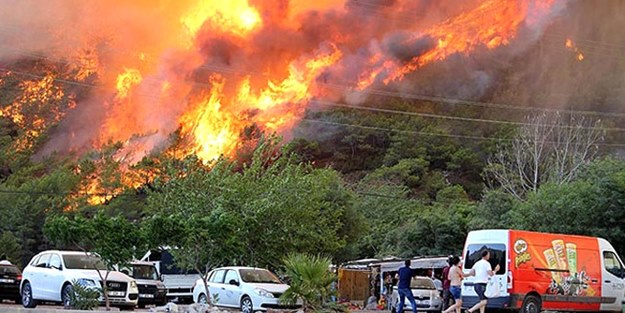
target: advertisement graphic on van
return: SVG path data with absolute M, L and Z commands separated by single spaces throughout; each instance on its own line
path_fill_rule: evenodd
M 526 233 L 523 238 L 513 238 L 514 266 L 518 269 L 535 269 L 537 273 L 550 276 L 550 284 L 542 287 L 546 294 L 555 295 L 580 296 L 595 296 L 597 292 L 591 283 L 593 279 L 592 274 L 600 274 L 597 258 L 598 245 L 596 240 L 588 240 L 584 248 L 579 251 L 576 243 L 566 242 L 562 239 L 544 240 L 544 234 L 540 234 L 540 238 L 535 238 L 534 233 Z M 550 243 L 551 247 L 544 245 Z M 594 276 L 595 281 L 599 280 Z

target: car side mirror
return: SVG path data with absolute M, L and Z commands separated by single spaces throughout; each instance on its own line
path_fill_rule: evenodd
M 239 282 L 233 279 L 229 281 L 229 284 L 232 285 L 239 286 Z
M 163 276 L 159 276 L 159 279 L 162 283 L 164 281 L 164 277 Z

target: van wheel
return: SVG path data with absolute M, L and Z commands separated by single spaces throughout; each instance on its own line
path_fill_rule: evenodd
M 37 305 L 37 301 L 33 298 L 32 289 L 30 282 L 26 281 L 28 282 L 25 282 L 22 288 L 22 303 L 25 308 L 35 308 Z
M 526 296 L 523 302 L 521 310 L 521 313 L 540 313 L 541 311 L 541 301 L 537 296 L 533 295 L 530 295 Z

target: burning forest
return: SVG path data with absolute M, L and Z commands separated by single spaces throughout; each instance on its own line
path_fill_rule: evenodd
M 204 238 L 222 238 L 232 245 L 233 260 L 246 265 L 281 267 L 276 263 L 291 252 L 327 253 L 337 260 L 387 256 L 446 255 L 460 251 L 466 231 L 479 228 L 526 229 L 603 236 L 620 247 L 625 247 L 622 205 L 624 199 L 625 97 L 625 38 L 625 2 L 618 0 L 586 1 L 578 0 L 176 0 L 48 0 L 5 0 L 0 3 L 0 253 L 10 240 L 23 264 L 39 251 L 56 247 L 44 233 L 50 221 L 107 221 L 106 216 L 160 233 L 164 224 L 215 230 Z M 161 246 L 180 246 L 182 242 L 160 242 Z M 166 241 L 181 234 L 160 235 Z
M 2 84 L 21 79 L 19 90 L 24 94 L 13 103 L 2 105 L 1 114 L 32 130 L 28 137 L 37 136 L 54 125 L 40 153 L 63 152 L 84 152 L 114 142 L 124 143 L 118 157 L 131 164 L 152 153 L 158 153 L 170 145 L 170 135 L 179 130 L 181 155 L 195 154 L 206 162 L 235 154 L 246 128 L 255 127 L 267 133 L 287 134 L 297 124 L 312 101 L 320 100 L 343 101 L 372 88 L 397 84 L 419 69 L 457 54 L 470 55 L 476 50 L 494 50 L 511 44 L 523 31 L 538 39 L 542 30 L 564 7 L 564 1 L 553 0 L 477 1 L 445 1 L 435 4 L 425 1 L 323 1 L 316 5 L 303 5 L 296 1 L 136 1 L 132 3 L 98 1 L 87 3 L 63 0 L 42 7 L 35 1 L 15 1 L 14 8 L 3 12 Z M 53 113 L 43 109 L 30 121 L 24 120 L 25 106 L 47 103 L 61 97 L 67 98 L 65 106 L 56 106 Z M 31 144 L 26 137 L 17 149 Z M 37 16 L 23 21 L 25 13 Z
M 113 160 L 126 168 L 147 157 L 166 153 L 179 159 L 194 154 L 207 165 L 221 157 L 232 158 L 265 134 L 277 134 L 288 139 L 309 111 L 335 105 L 353 106 L 372 102 L 378 96 L 410 97 L 414 91 L 481 101 L 512 101 L 521 105 L 532 105 L 532 95 L 541 94 L 531 87 L 510 97 L 499 90 L 512 88 L 514 81 L 498 81 L 498 75 L 538 48 L 567 53 L 577 62 L 587 61 L 583 42 L 579 43 L 568 34 L 548 42 L 557 42 L 557 47 L 542 47 L 548 37 L 547 29 L 566 26 L 571 12 L 582 11 L 584 3 L 562 0 L 448 0 L 444 1 L 400 0 L 324 0 L 310 4 L 303 1 L 274 0 L 190 1 L 101 1 L 53 0 L 43 6 L 37 1 L 10 0 L 0 14 L 0 87 L 7 96 L 0 104 L 0 116 L 17 129 L 22 129 L 12 147 L 16 151 L 33 150 L 33 161 L 55 156 L 80 156 L 114 146 Z M 90 182 L 83 188 L 89 193 L 98 193 L 100 183 Z M 557 106 L 567 101 L 548 94 L 546 99 Z M 593 47 L 589 53 L 612 53 L 599 48 Z M 136 187 L 140 182 L 128 181 L 125 185 Z M 537 68 L 542 66 L 533 61 L 528 66 Z M 498 57 L 497 64 L 489 60 Z

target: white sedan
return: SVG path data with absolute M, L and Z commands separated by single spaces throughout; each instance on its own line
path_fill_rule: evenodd
M 238 308 L 244 313 L 251 313 L 255 311 L 265 311 L 270 308 L 290 308 L 280 303 L 278 298 L 290 287 L 279 280 L 280 279 L 271 272 L 265 269 L 246 267 L 224 267 L 215 269 L 209 273 L 207 282 L 209 290 L 208 294 L 201 279 L 197 280 L 193 289 L 193 300 L 197 303 L 207 303 L 209 294 L 212 305 L 233 308 Z

